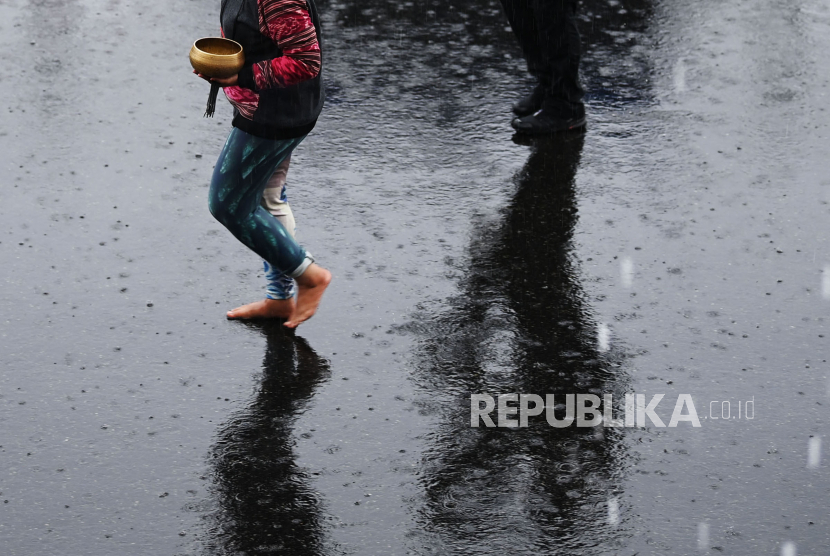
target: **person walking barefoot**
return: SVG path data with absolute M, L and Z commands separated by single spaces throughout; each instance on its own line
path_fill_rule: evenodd
M 227 78 L 204 78 L 223 87 L 226 96 L 234 107 L 233 128 L 218 159 L 210 185 L 209 208 L 214 217 L 244 244 L 264 259 L 269 280 L 269 295 L 274 282 L 280 282 L 282 291 L 261 301 L 236 308 L 228 313 L 228 318 L 285 318 L 287 327 L 294 328 L 313 316 L 331 279 L 331 273 L 315 263 L 310 254 L 297 243 L 293 236 L 293 216 L 290 225 L 263 206 L 263 197 L 271 181 L 294 150 L 313 128 L 322 109 L 324 98 L 321 82 L 322 62 L 319 18 L 313 0 L 223 0 L 220 15 L 222 35 L 237 41 L 243 46 L 246 62 L 238 74 Z M 291 278 L 297 282 L 297 299 L 295 304 L 288 292 Z

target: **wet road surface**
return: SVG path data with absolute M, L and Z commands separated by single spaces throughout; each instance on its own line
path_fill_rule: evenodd
M 293 337 L 276 325 L 226 322 L 224 310 L 260 298 L 264 284 L 258 261 L 209 216 L 205 199 L 212 166 L 229 129 L 230 106 L 220 102 L 215 120 L 201 118 L 208 87 L 189 73 L 186 54 L 193 39 L 217 33 L 218 1 L 148 3 L 81 0 L 2 0 L 0 6 L 3 93 L 0 257 L 3 267 L 0 387 L 0 539 L 4 554 L 571 554 L 820 554 L 830 539 L 826 502 L 830 479 L 820 451 L 828 420 L 827 323 L 830 293 L 826 156 L 829 7 L 820 2 L 584 1 L 580 7 L 589 120 L 587 133 L 530 142 L 511 137 L 509 105 L 532 86 L 498 2 L 321 2 L 326 33 L 328 103 L 320 123 L 293 156 L 288 188 L 301 242 L 336 276 L 319 313 Z M 678 394 L 693 396 L 702 427 L 552 428 L 539 416 L 526 429 L 470 428 L 471 393 L 613 394 L 617 400 L 626 392 L 666 395 L 657 413 L 667 421 Z M 754 419 L 735 410 L 752 400 Z

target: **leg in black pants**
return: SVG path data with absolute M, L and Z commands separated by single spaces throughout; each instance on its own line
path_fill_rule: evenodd
M 517 104 L 513 109 L 523 118 L 514 120 L 513 125 L 517 130 L 530 133 L 557 131 L 574 127 L 584 124 L 583 90 L 579 83 L 578 72 L 581 51 L 579 35 L 575 19 L 576 0 L 501 0 L 509 21 L 527 61 L 529 72 L 538 79 L 538 84 L 531 96 Z M 531 115 L 540 109 L 541 113 L 535 116 Z

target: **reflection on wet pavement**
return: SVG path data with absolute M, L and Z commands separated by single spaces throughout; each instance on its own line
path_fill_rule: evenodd
M 253 329 L 260 328 L 266 337 L 266 351 L 262 368 L 261 383 L 250 404 L 230 417 L 217 433 L 217 439 L 210 456 L 212 482 L 211 497 L 217 508 L 207 515 L 210 540 L 206 547 L 206 553 L 284 553 L 321 554 L 323 530 L 320 501 L 313 491 L 308 474 L 296 465 L 293 449 L 292 425 L 305 410 L 319 384 L 329 378 L 328 362 L 318 356 L 305 340 L 287 333 L 279 323 L 249 326 Z
M 423 357 L 415 377 L 427 397 L 448 411 L 440 420 L 445 424 L 430 434 L 421 479 L 427 498 L 426 507 L 419 510 L 425 530 L 436 533 L 440 545 L 455 554 L 486 554 L 517 549 L 531 553 L 552 550 L 568 555 L 609 540 L 614 530 L 604 527 L 608 501 L 619 495 L 619 479 L 625 467 L 625 450 L 616 429 L 554 428 L 540 420 L 520 429 L 469 428 L 469 402 L 471 393 L 541 393 L 559 396 L 558 418 L 563 418 L 565 393 L 621 394 L 627 379 L 616 352 L 599 353 L 594 318 L 577 279 L 579 262 L 572 257 L 572 237 L 578 214 L 573 184 L 584 142 L 582 133 L 536 141 L 524 168 L 518 174 L 515 195 L 504 206 L 501 220 L 478 222 L 474 227 L 469 266 L 460 295 L 450 301 L 445 315 L 423 320 Z

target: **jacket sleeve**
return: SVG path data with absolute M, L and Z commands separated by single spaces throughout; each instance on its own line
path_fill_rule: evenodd
M 320 49 L 313 23 L 307 9 L 305 0 L 257 0 L 260 23 L 260 32 L 271 39 L 281 49 L 283 56 L 259 62 L 241 71 L 238 77 L 240 87 L 256 90 L 290 86 L 316 77 L 319 73 L 321 65 Z

